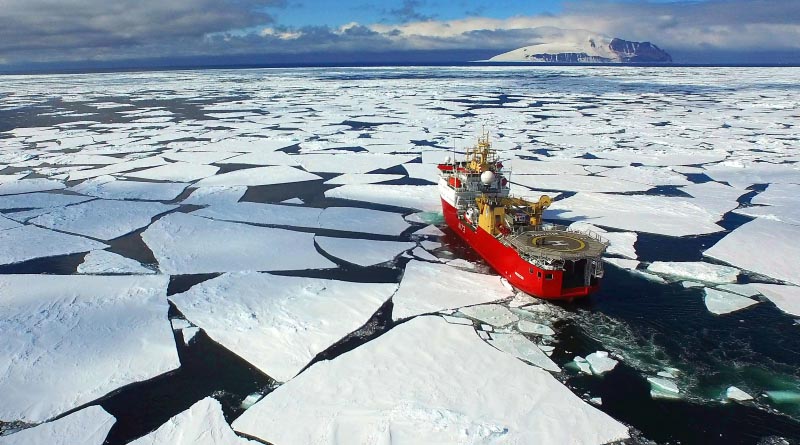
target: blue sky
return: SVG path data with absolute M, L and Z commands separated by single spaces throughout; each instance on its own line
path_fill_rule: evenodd
M 579 35 L 578 30 L 635 41 L 649 41 L 668 51 L 676 62 L 800 62 L 800 0 L 453 0 L 388 0 L 380 2 L 353 0 L 0 0 L 0 68 L 35 64 L 108 63 L 119 60 L 147 60 L 155 64 L 279 63 L 289 61 L 355 62 L 380 60 L 397 61 L 464 61 L 487 57 L 532 44 L 548 43 L 557 36 Z

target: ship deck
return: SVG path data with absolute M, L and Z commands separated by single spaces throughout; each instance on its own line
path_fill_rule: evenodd
M 529 256 L 554 260 L 578 260 L 586 258 L 599 258 L 607 248 L 607 244 L 597 235 L 557 228 L 552 229 L 540 229 L 526 230 L 519 233 L 510 234 L 503 239 L 522 254 Z

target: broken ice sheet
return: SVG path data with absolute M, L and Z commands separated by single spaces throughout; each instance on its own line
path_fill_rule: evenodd
M 228 424 L 224 417 L 221 405 L 218 401 L 210 397 L 206 397 L 193 405 L 187 410 L 173 417 L 156 430 L 131 442 L 130 445 L 234 445 L 257 444 L 257 442 L 238 437 Z
M 501 327 L 517 321 L 520 318 L 504 306 L 497 304 L 489 304 L 485 305 L 479 305 L 466 307 L 459 309 L 462 314 L 489 324 L 496 327 Z
M 412 242 L 383 241 L 347 238 L 339 238 L 316 236 L 315 241 L 320 248 L 327 253 L 332 256 L 350 263 L 366 267 L 391 261 L 403 252 L 413 248 L 417 245 Z
M 0 288 L 4 291 L 0 303 L 0 326 L 4 339 L 0 346 L 0 391 L 3 395 L 3 402 L 0 406 L 0 420 L 9 421 L 40 422 L 92 401 L 128 384 L 150 379 L 180 366 L 171 327 L 167 317 L 168 307 L 166 297 L 168 276 L 116 276 L 0 275 Z
M 108 240 L 113 239 L 134 231 L 149 224 L 153 217 L 176 208 L 178 206 L 151 202 L 124 201 L 110 200 L 96 200 L 61 208 L 54 208 L 45 213 L 30 220 L 29 222 L 36 225 L 67 232 L 79 234 L 98 239 Z
M 89 179 L 69 189 L 73 192 L 105 199 L 122 200 L 141 200 L 164 201 L 172 200 L 182 193 L 188 184 L 184 183 L 158 183 L 120 180 L 112 176 L 101 176 L 95 178 Z
M 244 224 L 220 221 L 179 213 L 173 213 L 160 219 L 148 227 L 142 234 L 142 238 L 155 255 L 161 271 L 167 274 L 190 274 L 258 270 L 263 271 L 319 269 L 337 266 L 319 254 L 313 244 L 314 234 L 274 228 L 257 227 Z
M 321 177 L 290 166 L 268 166 L 243 169 L 208 177 L 197 182 L 195 185 L 199 187 L 214 186 L 249 186 L 268 185 L 299 182 L 309 181 L 322 179 Z
M 196 187 L 186 199 L 181 202 L 184 204 L 201 205 L 205 206 L 212 205 L 229 204 L 239 202 L 247 190 L 247 186 L 208 186 L 204 187 Z
M 125 176 L 133 178 L 152 180 L 180 182 L 192 182 L 204 178 L 212 176 L 219 170 L 219 167 L 210 165 L 189 163 L 190 162 L 173 162 L 152 168 L 124 174 Z
M 13 181 L 0 183 L 0 195 L 7 195 L 27 193 L 44 191 L 62 189 L 66 187 L 61 181 L 42 178 L 35 178 L 31 179 L 21 179 Z
M 492 333 L 492 339 L 487 342 L 500 350 L 510 354 L 528 362 L 533 365 L 551 372 L 561 372 L 560 367 L 556 364 L 535 344 L 522 335 L 514 333 Z
M 735 283 L 739 274 L 739 270 L 732 267 L 702 262 L 670 262 L 656 261 L 647 266 L 647 271 L 658 274 L 701 281 L 711 283 Z
M 5 436 L 0 436 L 0 445 L 101 445 L 105 442 L 106 438 L 116 419 L 99 406 L 90 406 L 62 418 L 49 422 Z
M 514 174 L 512 181 L 526 187 L 542 190 L 552 190 L 582 192 L 641 192 L 649 190 L 653 186 L 619 179 L 597 176 L 573 175 L 562 174 L 558 175 L 524 175 Z
M 154 274 L 154 271 L 143 266 L 137 261 L 105 250 L 95 250 L 88 253 L 81 264 L 78 265 L 77 272 L 81 274 Z
M 758 290 L 761 294 L 772 302 L 782 311 L 792 315 L 800 317 L 800 287 L 796 286 L 792 286 L 758 283 L 751 283 L 751 286 Z
M 60 207 L 79 203 L 94 199 L 89 197 L 73 195 L 69 195 L 58 193 L 28 193 L 20 195 L 16 195 L 0 196 L 0 209 L 7 210 L 7 209 L 40 208 Z
M 800 258 L 800 239 L 797 226 L 763 218 L 758 218 L 735 229 L 702 254 L 706 256 L 720 260 L 740 268 L 796 284 L 800 284 L 800 262 L 787 260 Z
M 441 202 L 437 186 L 392 185 L 370 184 L 349 184 L 325 191 L 325 197 L 361 201 L 427 211 L 441 212 Z
M 278 381 L 288 381 L 307 365 L 316 355 L 361 326 L 390 298 L 397 288 L 396 283 L 358 283 L 310 278 L 279 276 L 262 273 L 239 273 L 224 275 L 197 285 L 182 294 L 172 295 L 170 299 L 184 315 L 213 339 Z
M 57 256 L 83 252 L 98 249 L 103 249 L 109 246 L 99 242 L 78 236 L 65 234 L 29 225 L 17 225 L 0 231 L 0 265 L 17 263 L 38 258 Z M 9 226 L 9 223 L 2 223 L 7 219 L 1 218 L 0 223 Z
M 407 445 L 423 443 L 604 443 L 629 437 L 627 427 L 582 401 L 546 371 L 525 364 L 514 357 L 491 347 L 477 337 L 472 327 L 449 324 L 439 317 L 423 316 L 399 325 L 381 336 L 332 360 L 317 363 L 258 402 L 232 424 L 235 430 L 266 441 L 282 445 L 384 443 Z
M 394 305 L 392 315 L 393 319 L 397 320 L 417 315 L 500 300 L 512 296 L 511 292 L 506 289 L 501 283 L 498 276 L 468 272 L 443 264 L 412 260 L 407 264 L 399 289 L 393 298 Z M 481 289 L 475 293 L 474 289 Z
M 598 351 L 591 354 L 587 355 L 585 359 L 588 363 L 594 375 L 602 375 L 614 369 L 618 363 L 618 361 L 610 357 L 607 351 Z
M 397 155 L 366 153 L 346 153 L 329 154 L 325 153 L 303 154 L 294 156 L 295 160 L 306 170 L 312 172 L 337 173 L 366 173 L 375 170 L 387 169 L 394 166 L 413 160 L 416 156 L 412 155 Z
M 740 310 L 758 303 L 758 301 L 736 294 L 715 289 L 704 288 L 704 302 L 708 310 L 714 314 L 719 315 L 725 314 Z
M 350 173 L 346 174 L 342 174 L 324 182 L 324 184 L 329 185 L 360 184 L 371 184 L 395 180 L 403 178 L 405 176 L 392 174 L 355 174 Z

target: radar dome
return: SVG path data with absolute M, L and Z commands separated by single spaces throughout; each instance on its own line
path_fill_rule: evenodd
M 482 173 L 480 177 L 481 181 L 484 185 L 489 185 L 495 180 L 495 176 L 493 172 L 491 171 L 486 171 Z

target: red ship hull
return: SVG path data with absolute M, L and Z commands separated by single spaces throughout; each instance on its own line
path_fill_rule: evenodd
M 479 227 L 474 229 L 460 221 L 455 208 L 442 198 L 442 205 L 445 222 L 453 230 L 494 269 L 502 276 L 508 280 L 510 284 L 528 294 L 545 299 L 571 300 L 575 298 L 587 296 L 599 288 L 599 281 L 596 285 L 564 288 L 564 271 L 542 269 L 522 259 L 514 249 L 503 244 Z

